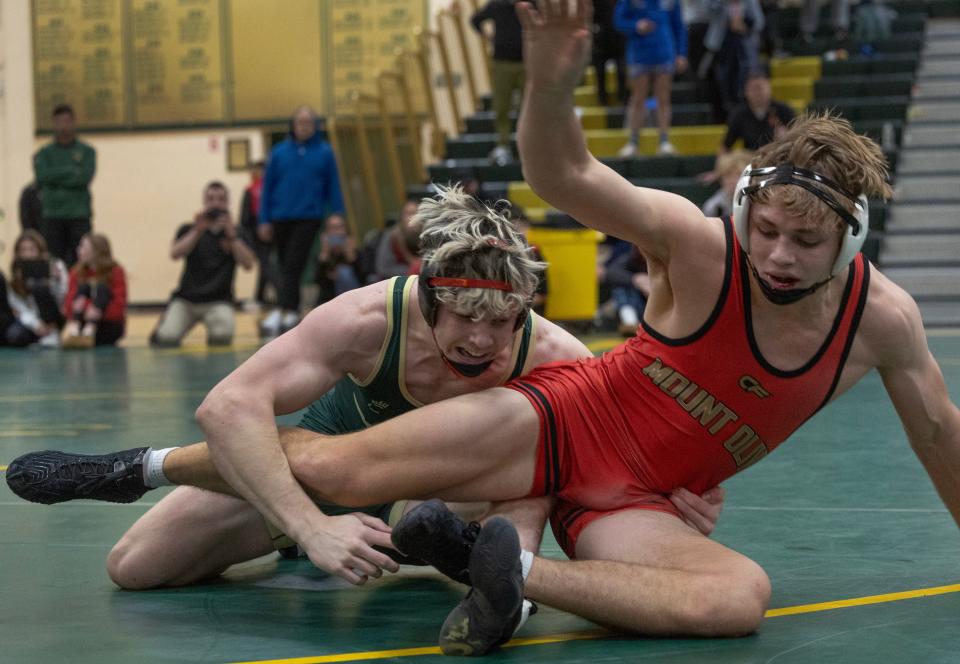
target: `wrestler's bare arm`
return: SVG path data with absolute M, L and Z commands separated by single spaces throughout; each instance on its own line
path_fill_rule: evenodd
M 518 144 L 522 158 L 525 179 L 548 203 L 570 214 L 586 225 L 637 244 L 647 257 L 666 263 L 674 246 L 689 246 L 684 238 L 702 238 L 703 215 L 694 204 L 679 196 L 665 192 L 636 187 L 593 157 L 588 150 L 579 120 L 574 112 L 573 93 L 590 52 L 590 0 L 578 0 L 579 13 L 561 18 L 559 13 L 567 1 L 543 0 L 534 9 L 525 2 L 517 7 L 524 30 L 524 57 L 526 76 L 524 103 L 518 127 Z
M 911 297 L 880 275 L 879 283 L 882 291 L 875 313 L 865 315 L 865 334 L 869 335 L 877 354 L 877 367 L 889 396 L 899 416 L 911 445 L 956 523 L 960 526 L 960 411 L 951 401 L 940 369 L 928 348 L 918 307 Z M 877 322 L 883 326 L 879 331 Z
M 313 563 L 354 583 L 362 579 L 352 571 L 355 567 L 368 575 L 380 575 L 377 567 L 396 568 L 388 558 L 369 547 L 373 544 L 389 546 L 389 535 L 364 520 L 325 517 L 295 479 L 280 445 L 274 416 L 294 412 L 320 397 L 348 372 L 366 376 L 371 358 L 375 358 L 386 332 L 385 283 L 353 291 L 315 309 L 297 327 L 264 347 L 212 389 L 197 412 L 197 419 L 206 436 L 212 460 L 225 480 L 269 519 L 296 540 L 300 532 L 325 533 L 326 550 Z
M 589 0 L 578 0 L 579 14 L 562 18 L 558 13 L 567 1 L 541 0 L 535 10 L 525 3 L 518 4 L 518 13 L 524 26 L 524 58 L 527 82 L 517 135 L 525 179 L 544 200 L 590 227 L 636 244 L 647 258 L 652 292 L 647 311 L 663 334 L 687 334 L 704 320 L 714 302 L 722 279 L 725 249 L 722 225 L 708 222 L 696 205 L 675 194 L 635 186 L 590 155 L 573 103 L 573 93 L 590 50 L 589 27 Z

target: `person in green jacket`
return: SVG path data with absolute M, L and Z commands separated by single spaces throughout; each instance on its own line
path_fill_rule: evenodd
M 96 167 L 96 153 L 93 147 L 76 139 L 74 110 L 68 104 L 58 104 L 53 111 L 54 140 L 36 153 L 34 157 L 34 170 L 40 193 L 43 218 L 42 229 L 51 253 L 65 262 L 69 267 L 77 261 L 76 249 L 82 237 L 91 231 L 91 196 L 88 188 L 94 176 Z

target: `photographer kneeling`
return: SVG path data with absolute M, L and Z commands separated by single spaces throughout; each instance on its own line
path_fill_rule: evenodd
M 186 258 L 178 289 L 174 293 L 156 329 L 150 337 L 151 345 L 161 347 L 175 347 L 196 323 L 201 322 L 207 327 L 207 341 L 209 345 L 229 345 L 233 339 L 235 324 L 233 287 L 236 264 L 249 271 L 255 264 L 254 254 L 244 241 L 239 237 L 228 208 L 228 191 L 221 182 L 213 181 L 206 186 L 203 196 L 204 209 L 196 214 L 193 222 L 182 225 L 178 230 L 171 249 L 171 257 L 175 260 Z

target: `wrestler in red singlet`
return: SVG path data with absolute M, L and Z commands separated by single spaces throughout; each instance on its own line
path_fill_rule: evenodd
M 723 284 L 714 310 L 700 329 L 684 339 L 668 339 L 644 323 L 637 336 L 601 357 L 570 364 L 546 365 L 507 385 L 527 396 L 541 418 L 537 469 L 530 495 L 557 494 L 558 504 L 552 518 L 554 533 L 569 557 L 575 557 L 576 538 L 590 522 L 615 511 L 640 508 L 680 514 L 666 495 L 681 485 L 698 495 L 764 457 L 831 399 L 855 335 L 868 290 L 869 266 L 861 254 L 852 262 L 839 310 L 829 334 L 815 355 L 801 368 L 785 372 L 767 363 L 756 346 L 751 320 L 749 268 L 729 221 L 725 222 L 727 257 Z

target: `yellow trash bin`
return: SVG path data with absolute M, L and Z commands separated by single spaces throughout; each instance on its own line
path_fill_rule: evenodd
M 545 306 L 546 318 L 560 320 L 591 320 L 596 312 L 598 292 L 596 273 L 597 245 L 602 238 L 602 234 L 590 229 L 558 229 L 533 226 L 528 233 L 528 241 L 539 248 L 549 266 L 547 270 L 548 290 Z

